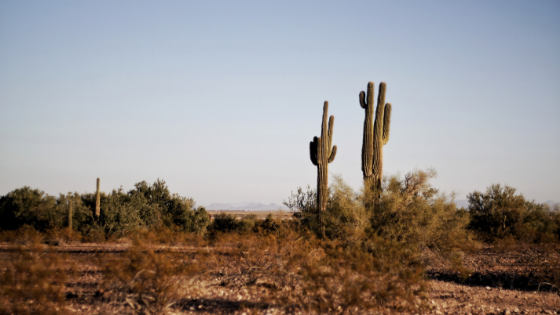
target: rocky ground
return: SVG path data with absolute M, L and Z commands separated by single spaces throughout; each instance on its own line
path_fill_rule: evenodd
M 429 289 L 426 298 L 426 306 L 421 313 L 431 314 L 560 314 L 560 293 L 554 281 L 555 272 L 560 273 L 559 254 L 557 248 L 539 248 L 531 246 L 518 246 L 514 248 L 498 248 L 487 244 L 483 249 L 474 254 L 464 254 L 462 269 L 432 253 L 427 254 L 430 265 L 427 271 Z M 68 312 L 78 314 L 135 314 L 140 306 L 135 302 L 126 298 L 102 285 L 102 272 L 96 263 L 100 256 L 107 258 L 127 251 L 130 244 L 58 244 L 57 249 L 68 256 L 64 260 L 78 270 L 76 274 L 67 284 L 65 294 Z M 236 278 L 232 276 L 226 280 L 227 275 L 214 274 L 213 276 L 196 279 L 183 294 L 182 298 L 168 308 L 172 314 L 297 314 L 303 311 L 296 305 L 275 304 L 274 299 L 262 299 L 267 292 L 266 286 L 245 286 L 235 285 Z M 2 243 L 0 247 L 0 260 L 10 260 L 15 250 L 15 244 Z M 194 248 L 162 246 L 162 250 L 189 252 Z M 350 310 L 350 313 L 363 313 L 359 310 Z

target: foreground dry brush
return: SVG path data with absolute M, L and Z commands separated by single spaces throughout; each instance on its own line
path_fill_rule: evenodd
M 113 243 L 93 245 L 78 243 L 66 243 L 59 246 L 76 255 L 89 255 L 87 261 L 93 265 L 91 271 L 75 266 L 76 260 L 54 248 L 35 243 L 20 246 L 17 251 L 4 253 L 1 275 L 2 313 L 62 313 L 75 308 L 67 306 L 74 301 L 92 303 L 92 311 L 107 312 L 149 314 L 176 312 L 188 312 L 201 305 L 226 303 L 224 307 L 214 309 L 218 313 L 227 313 L 238 310 L 264 311 L 274 309 L 284 312 L 332 313 L 351 313 L 371 309 L 417 310 L 421 305 L 421 297 L 425 288 L 422 277 L 423 267 L 414 253 L 405 248 L 396 247 L 375 237 L 362 245 L 320 240 L 307 232 L 280 228 L 273 232 L 218 235 L 208 242 L 196 236 L 185 236 L 186 240 L 179 246 L 164 242 L 153 233 L 144 233 L 124 247 Z M 79 282 L 74 279 L 94 276 L 90 289 L 80 287 Z M 212 292 L 237 292 L 216 300 Z
M 63 313 L 66 307 L 65 292 L 67 279 L 73 276 L 73 267 L 66 265 L 67 254 L 58 253 L 56 249 L 34 242 L 26 246 L 21 244 L 11 253 L 0 261 L 0 314 L 52 314 Z
M 51 247 L 42 243 L 51 242 L 45 235 L 28 231 L 11 234 L 11 241 L 0 243 L 0 314 L 58 314 L 67 313 L 100 314 L 166 314 L 190 313 L 205 314 L 318 313 L 349 314 L 374 312 L 387 313 L 434 313 L 445 310 L 452 314 L 462 314 L 465 307 L 476 314 L 490 314 L 511 304 L 511 311 L 518 309 L 530 314 L 539 312 L 543 309 L 552 310 L 559 300 L 557 285 L 560 257 L 554 244 L 545 246 L 485 244 L 477 251 L 463 252 L 457 261 L 428 248 L 418 252 L 414 247 L 366 234 L 343 240 L 320 240 L 305 230 L 286 229 L 279 223 L 279 229 L 257 233 L 232 233 L 216 234 L 212 240 L 196 234 L 163 229 L 135 233 L 134 237 L 102 243 L 82 243 L 68 239 Z M 462 278 L 456 264 L 468 271 L 467 277 Z M 535 294 L 523 290 L 545 291 L 550 293 Z M 506 288 L 516 294 L 500 293 Z

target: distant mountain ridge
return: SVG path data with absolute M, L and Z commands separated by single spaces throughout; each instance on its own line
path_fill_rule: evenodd
M 242 210 L 261 211 L 290 210 L 286 206 L 273 203 L 267 205 L 259 202 L 241 202 L 239 203 L 213 203 L 205 207 L 208 210 Z

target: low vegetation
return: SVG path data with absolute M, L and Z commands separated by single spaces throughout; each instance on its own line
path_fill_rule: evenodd
M 417 170 L 402 176 L 385 176 L 380 190 L 374 185 L 356 192 L 337 175 L 329 187 L 327 204 L 323 219 L 324 236 L 319 225 L 316 192 L 310 188 L 297 190 L 284 203 L 293 210 L 293 220 L 283 220 L 270 215 L 264 220 L 251 215 L 240 220 L 228 214 L 219 214 L 211 221 L 203 207 L 196 208 L 192 199 L 171 194 L 163 181 L 153 183 L 139 182 L 132 191 L 114 190 L 108 194 L 101 194 L 101 216 L 94 220 L 95 195 L 73 193 L 54 197 L 28 187 L 17 189 L 0 198 L 0 241 L 10 244 L 10 250 L 0 251 L 0 314 L 48 314 L 63 313 L 71 308 L 68 303 L 82 297 L 68 283 L 74 277 L 97 275 L 94 297 L 114 308 L 98 311 L 148 314 L 187 311 L 203 307 L 205 294 L 218 294 L 226 307 L 213 311 L 227 313 L 248 308 L 260 312 L 270 308 L 280 308 L 287 312 L 332 313 L 355 313 L 359 310 L 382 310 L 394 312 L 422 312 L 429 307 L 427 277 L 443 277 L 435 266 L 445 265 L 459 281 L 476 282 L 480 274 L 465 257 L 489 246 L 497 253 L 506 253 L 524 246 L 542 249 L 547 265 L 525 276 L 552 290 L 560 288 L 559 257 L 545 250 L 560 246 L 560 210 L 526 200 L 509 186 L 491 185 L 485 193 L 475 192 L 469 194 L 469 209 L 457 209 L 452 196 L 440 193 L 429 181 L 437 174 L 432 170 Z M 81 242 L 103 242 L 113 249 L 106 252 L 94 251 L 94 257 L 78 265 L 57 249 L 64 244 L 81 244 Z M 73 204 L 73 229 L 68 229 L 68 202 Z M 222 295 L 225 289 L 237 293 L 232 296 Z
M 93 241 L 98 241 L 111 238 L 119 238 L 135 230 L 165 226 L 190 232 L 204 233 L 210 221 L 208 214 L 203 207 L 195 208 L 195 203 L 193 199 L 171 194 L 164 181 L 158 180 L 151 185 L 143 181 L 136 184 L 134 189 L 124 193 L 122 188 L 114 190 L 108 194 L 100 193 L 100 197 L 102 211 L 98 220 L 94 219 L 95 194 L 91 193 L 80 194 L 76 193 L 60 194 L 58 198 L 46 194 L 42 191 L 25 187 L 15 190 L 0 198 L 0 230 L 15 230 L 24 226 L 28 226 L 42 232 L 55 229 L 59 230 L 68 226 L 68 218 L 69 204 L 72 203 L 72 227 L 87 239 Z
M 518 241 L 540 243 L 556 242 L 560 237 L 560 209 L 558 204 L 552 208 L 546 204 L 539 204 L 534 201 L 528 201 L 520 194 L 515 194 L 516 189 L 508 186 L 503 186 L 496 184 L 488 187 L 485 193 L 476 191 L 468 195 L 469 205 L 469 212 L 471 216 L 470 228 L 478 232 L 480 236 L 490 241 L 495 240 L 502 240 L 505 238 L 513 238 Z

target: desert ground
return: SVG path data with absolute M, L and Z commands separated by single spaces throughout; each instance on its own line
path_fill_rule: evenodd
M 462 269 L 458 269 L 449 261 L 429 250 L 424 251 L 423 258 L 427 265 L 426 279 L 428 289 L 417 312 L 411 313 L 430 314 L 560 314 L 560 291 L 551 283 L 542 280 L 542 274 L 558 272 L 558 266 L 550 263 L 559 261 L 559 252 L 555 249 L 524 245 L 486 245 L 475 253 L 464 253 Z M 199 277 L 193 278 L 178 300 L 166 308 L 168 314 L 304 314 L 309 313 L 302 305 L 281 303 L 270 297 L 270 287 L 258 279 L 249 279 L 255 276 L 246 269 L 228 265 L 229 249 L 193 244 L 148 245 L 154 252 L 178 255 L 188 260 L 207 251 L 221 264 L 206 263 Z M 149 313 L 139 302 L 138 297 L 128 298 L 125 289 L 109 285 L 103 280 L 105 271 L 103 263 L 127 254 L 133 246 L 132 241 L 126 238 L 104 243 L 86 243 L 45 240 L 39 247 L 43 254 L 50 252 L 62 257 L 61 262 L 71 275 L 66 281 L 64 288 L 65 310 L 72 314 L 128 314 Z M 0 260 L 6 262 L 15 259 L 22 249 L 22 244 L 6 242 L 0 244 Z M 345 311 L 351 314 L 400 313 L 396 310 L 366 311 L 355 308 Z M 252 213 L 263 217 L 269 213 Z M 146 300 L 142 303 L 149 305 L 150 301 Z M 249 213 L 234 213 L 241 216 Z M 334 313 L 341 313 L 336 310 L 330 310 Z

